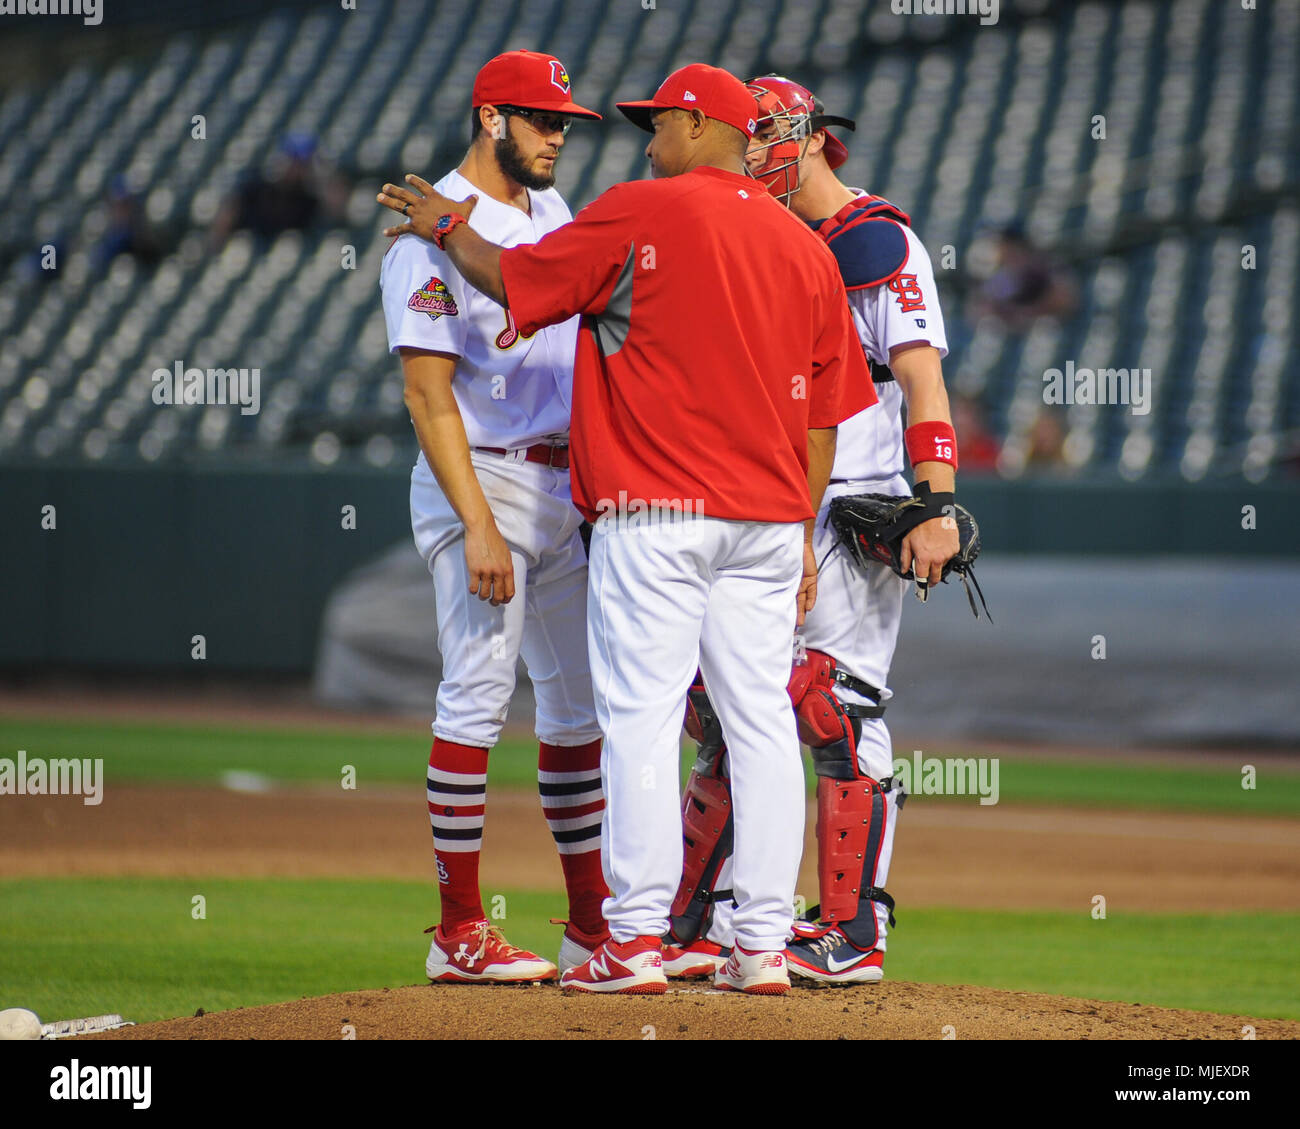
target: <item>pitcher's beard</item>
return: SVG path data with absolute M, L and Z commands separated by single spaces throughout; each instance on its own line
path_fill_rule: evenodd
M 555 180 L 554 172 L 540 173 L 536 172 L 527 164 L 519 147 L 512 137 L 506 136 L 495 140 L 495 156 L 501 170 L 511 179 L 529 189 L 540 191 L 553 187 Z

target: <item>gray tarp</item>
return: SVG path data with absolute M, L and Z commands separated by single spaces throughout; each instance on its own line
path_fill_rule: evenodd
M 1148 557 L 1137 563 L 1107 559 L 987 556 L 976 567 L 996 623 L 972 619 L 961 587 L 953 579 L 923 606 L 908 595 L 891 684 L 896 696 L 886 715 L 898 749 L 938 739 L 984 740 L 1002 738 L 1101 745 L 1300 744 L 1300 564 Z M 324 703 L 340 706 L 386 706 L 430 714 L 439 677 L 432 582 L 415 550 L 405 542 L 340 585 L 327 606 L 315 678 L 315 693 Z M 519 698 L 511 708 L 511 721 L 529 721 L 533 706 L 521 665 Z

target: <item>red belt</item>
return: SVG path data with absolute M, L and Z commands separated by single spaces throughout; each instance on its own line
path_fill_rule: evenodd
M 540 463 L 553 468 L 564 469 L 569 468 L 569 449 L 568 445 L 554 446 L 543 444 L 536 444 L 525 449 L 525 461 Z M 507 455 L 512 453 L 511 449 L 488 447 L 479 447 L 475 450 L 501 455 Z

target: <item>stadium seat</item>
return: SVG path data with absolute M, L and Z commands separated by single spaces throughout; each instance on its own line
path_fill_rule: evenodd
M 1300 415 L 1296 338 L 1300 163 L 1293 78 L 1300 67 L 1300 5 L 1261 5 L 1248 21 L 1207 0 L 1008 4 L 994 27 L 953 18 L 903 18 L 878 4 L 864 17 L 858 0 L 747 0 L 681 7 L 556 0 L 520 6 L 512 25 L 473 0 L 442 0 L 434 20 L 422 0 L 374 0 L 341 20 L 321 10 L 281 10 L 213 32 L 179 31 L 146 56 L 86 58 L 44 83 L 11 84 L 0 101 L 0 337 L 0 457 L 167 461 L 202 453 L 295 455 L 327 466 L 358 459 L 381 466 L 410 456 L 414 446 L 376 299 L 382 218 L 369 207 L 372 186 L 409 170 L 436 177 L 463 153 L 473 73 L 490 54 L 530 44 L 567 60 L 579 98 L 607 115 L 570 133 L 558 183 L 575 210 L 615 180 L 647 175 L 643 137 L 612 112 L 614 100 L 648 95 L 671 68 L 709 58 L 742 76 L 776 70 L 813 83 L 831 111 L 857 119 L 844 178 L 891 198 L 911 214 L 933 257 L 953 247 L 957 267 L 938 271 L 951 351 L 944 370 L 953 389 L 981 399 L 1005 442 L 1004 473 L 1035 473 L 1026 456 L 1047 367 L 1150 367 L 1156 376 L 1151 414 L 1065 410 L 1063 472 L 1266 476 Z M 216 252 L 206 236 L 222 202 L 246 174 L 263 168 L 287 133 L 306 134 L 355 184 L 341 227 L 286 233 L 263 247 L 244 232 Z M 1014 221 L 1074 274 L 1080 305 L 1065 321 L 1035 323 L 1020 334 L 975 313 L 963 250 L 982 229 Z M 256 418 L 205 406 L 158 411 L 149 374 L 180 361 L 196 367 L 259 367 L 263 408 Z M 93 255 L 107 225 L 106 199 L 118 184 L 139 194 L 150 223 L 171 236 L 163 262 L 150 266 L 123 255 L 100 269 Z M 356 270 L 339 270 L 342 246 L 356 248 Z M 53 247 L 58 269 L 41 269 Z

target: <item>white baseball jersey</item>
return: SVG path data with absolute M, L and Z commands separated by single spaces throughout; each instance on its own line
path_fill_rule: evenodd
M 566 439 L 569 429 L 577 318 L 523 338 L 502 306 L 468 285 L 437 246 L 408 234 L 395 241 L 382 262 L 381 285 L 390 352 L 404 346 L 457 355 L 452 387 L 471 447 L 509 448 L 510 456 L 471 450 L 471 461 L 498 528 L 511 550 L 517 596 L 498 608 L 469 594 L 462 525 L 421 452 L 412 471 L 410 499 L 413 536 L 434 580 L 442 670 L 433 733 L 444 740 L 484 749 L 496 745 L 515 686 L 516 659 L 523 655 L 537 699 L 536 728 L 540 741 L 572 747 L 599 739 L 587 665 L 585 612 L 587 563 L 578 531 L 582 517 L 572 505 L 568 470 L 523 461 L 523 447 Z M 572 219 L 569 209 L 556 190 L 528 191 L 531 214 L 497 201 L 453 170 L 434 187 L 451 199 L 479 196 L 468 223 L 487 239 L 505 247 L 534 242 Z
M 471 446 L 515 448 L 564 438 L 568 434 L 578 318 L 544 329 L 529 338 L 520 337 L 508 312 L 491 299 L 467 285 L 443 251 L 414 235 L 400 236 L 382 261 L 381 283 L 390 352 L 406 346 L 459 356 L 452 387 Z M 569 208 L 556 190 L 528 191 L 531 214 L 493 199 L 454 170 L 435 185 L 436 191 L 457 201 L 476 194 L 479 198 L 468 225 L 488 240 L 504 247 L 535 242 L 572 219 Z M 417 474 L 432 477 L 422 452 L 416 464 Z
M 863 348 L 873 363 L 888 365 L 891 347 L 923 340 L 937 349 L 942 357 L 947 355 L 946 334 L 930 257 L 921 241 L 909 227 L 900 225 L 907 239 L 908 257 L 899 274 L 886 284 L 848 292 L 850 305 Z M 832 479 L 883 484 L 904 474 L 906 466 L 901 419 L 903 393 L 896 381 L 876 384 L 879 403 L 840 424 Z M 853 189 L 861 196 L 868 195 L 859 189 Z

